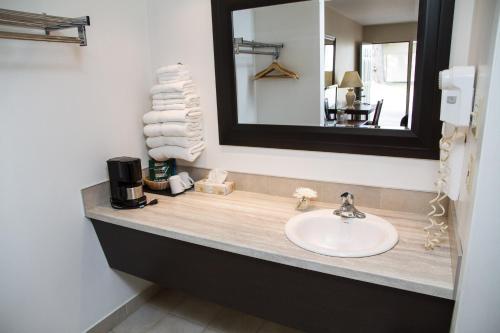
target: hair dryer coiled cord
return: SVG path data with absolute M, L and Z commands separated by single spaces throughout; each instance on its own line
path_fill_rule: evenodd
M 440 245 L 442 235 L 444 234 L 448 227 L 445 219 L 442 219 L 446 213 L 446 209 L 443 205 L 442 202 L 447 196 L 444 189 L 448 179 L 449 169 L 447 163 L 454 140 L 462 136 L 455 127 L 452 135 L 446 135 L 445 127 L 445 123 L 443 123 L 442 130 L 442 137 L 439 142 L 440 152 L 440 156 L 438 176 L 436 183 L 437 192 L 436 197 L 429 202 L 432 210 L 428 213 L 429 225 L 424 228 L 426 235 L 425 248 L 431 250 Z

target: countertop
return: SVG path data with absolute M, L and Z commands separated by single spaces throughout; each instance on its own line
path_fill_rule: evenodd
M 149 200 L 157 198 L 160 202 L 156 205 L 134 210 L 116 210 L 110 207 L 108 203 L 85 203 L 86 217 L 146 232 L 221 250 L 292 266 L 400 289 L 453 300 L 453 280 L 449 241 L 446 236 L 441 246 L 432 251 L 425 250 L 423 246 L 425 235 L 423 228 L 427 222 L 426 217 L 422 215 L 358 207 L 362 211 L 378 215 L 393 223 L 399 234 L 399 243 L 391 250 L 379 255 L 361 258 L 342 258 L 325 256 L 307 251 L 290 242 L 285 235 L 284 227 L 289 218 L 302 212 L 295 210 L 295 199 L 249 192 L 236 191 L 226 196 L 221 196 L 195 192 L 188 192 L 176 197 L 171 197 L 147 194 Z M 315 202 L 313 209 L 338 208 L 333 204 Z

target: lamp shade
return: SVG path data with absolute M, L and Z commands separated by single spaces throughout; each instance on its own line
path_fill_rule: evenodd
M 339 87 L 342 88 L 354 88 L 363 87 L 363 83 L 357 71 L 347 71 L 346 73 L 345 71 L 343 78 Z

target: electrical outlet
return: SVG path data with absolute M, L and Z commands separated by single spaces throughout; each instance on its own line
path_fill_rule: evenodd
M 466 188 L 469 194 L 472 192 L 473 178 L 475 170 L 475 158 L 472 154 L 471 156 L 470 154 L 467 168 L 466 183 Z
M 471 114 L 471 119 L 470 128 L 474 138 L 477 139 L 479 135 L 479 117 L 482 112 L 484 104 L 484 98 L 481 96 L 477 96 L 474 103 L 473 110 Z

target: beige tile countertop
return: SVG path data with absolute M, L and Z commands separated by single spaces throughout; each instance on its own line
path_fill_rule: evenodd
M 381 216 L 393 224 L 398 231 L 400 238 L 398 243 L 392 250 L 376 256 L 360 258 L 343 258 L 326 256 L 310 252 L 295 245 L 287 239 L 284 228 L 289 218 L 301 213 L 294 209 L 296 199 L 249 192 L 235 191 L 229 195 L 222 196 L 191 192 L 175 197 L 162 196 L 147 194 L 149 200 L 157 198 L 160 202 L 156 205 L 134 210 L 115 210 L 102 200 L 96 200 L 95 195 L 84 195 L 84 201 L 87 217 L 146 232 L 217 249 L 310 270 L 377 284 L 448 299 L 453 299 L 453 283 L 449 241 L 446 237 L 441 246 L 433 251 L 426 251 L 423 246 L 425 235 L 423 228 L 427 223 L 424 215 L 359 207 L 363 211 Z M 335 204 L 315 203 L 313 209 L 335 208 Z

